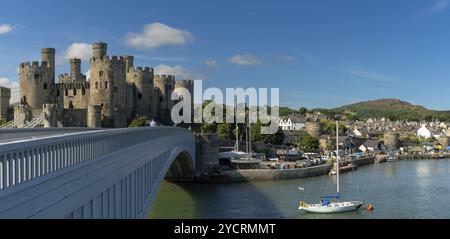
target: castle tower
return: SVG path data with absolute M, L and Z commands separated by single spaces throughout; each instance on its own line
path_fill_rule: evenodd
M 171 100 L 171 96 L 175 86 L 175 77 L 170 75 L 156 75 L 154 80 L 154 84 L 156 92 L 156 96 L 157 114 L 159 119 L 165 124 L 170 125 L 172 124 L 171 115 L 171 110 L 173 106 L 173 102 Z
M 107 55 L 107 44 L 102 42 L 98 42 L 93 44 L 93 57 L 95 58 L 99 58 L 99 59 Z
M 70 80 L 74 82 L 85 82 L 86 80 L 86 79 L 81 72 L 81 59 L 73 58 L 74 59 L 70 59 Z
M 11 90 L 8 88 L 0 86 L 0 120 L 3 119 L 8 120 L 8 109 L 10 104 Z
M 52 102 L 51 86 L 55 83 L 55 50 L 52 48 L 46 48 L 42 50 L 42 60 L 41 65 L 38 61 L 21 63 L 19 67 L 19 78 L 20 86 L 21 104 L 26 104 L 30 105 L 34 113 L 32 114 L 36 114 L 42 111 L 44 104 Z
M 90 78 L 89 105 L 102 105 L 102 110 L 101 114 L 103 127 L 114 127 L 119 128 L 127 126 L 126 107 L 126 80 L 125 61 L 123 57 L 114 56 L 110 59 L 107 55 L 107 43 L 95 43 L 93 46 L 93 56 L 90 60 Z
M 42 62 L 46 62 L 47 64 L 48 69 L 48 73 L 51 78 L 51 83 L 55 83 L 55 56 L 56 50 L 53 48 L 44 48 L 41 50 L 41 54 Z
M 315 138 L 319 138 L 321 135 L 322 131 L 322 127 L 321 123 L 317 120 L 318 121 L 311 120 L 307 120 L 305 125 L 306 127 L 307 133 L 311 136 Z
M 123 56 L 123 57 L 125 61 L 125 68 L 127 72 L 127 74 L 131 67 L 134 67 L 134 57 L 132 56 L 130 56 L 126 55 L 128 56 Z
M 102 107 L 99 105 L 89 105 L 87 111 L 87 127 L 90 128 L 101 128 L 102 126 L 101 117 L 102 111 Z
M 131 68 L 128 69 L 127 78 L 127 82 L 132 84 L 134 87 L 134 96 L 133 98 L 135 111 L 131 118 L 144 116 L 148 119 L 155 117 L 154 110 L 154 94 L 155 90 L 153 85 L 154 81 L 154 69 L 147 67 L 144 68 L 140 67 L 135 68 L 137 69 Z
M 384 145 L 388 147 L 389 148 L 394 149 L 398 148 L 399 144 L 399 134 L 397 132 L 389 131 L 391 132 L 386 132 L 384 135 Z

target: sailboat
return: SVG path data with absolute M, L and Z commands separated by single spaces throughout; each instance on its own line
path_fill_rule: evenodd
M 236 142 L 234 147 L 232 151 L 223 152 L 219 153 L 219 158 L 225 159 L 229 159 L 231 163 L 238 164 L 255 164 L 260 163 L 264 160 L 256 158 L 252 152 L 251 145 L 250 121 L 249 120 L 245 127 L 246 131 L 246 152 L 240 151 L 239 146 L 240 145 L 239 138 L 239 128 L 237 120 L 235 120 L 236 134 Z M 237 105 L 235 105 L 235 109 L 237 113 Z
M 363 206 L 364 202 L 359 200 L 349 201 L 340 201 L 341 196 L 340 191 L 340 178 L 339 169 L 340 165 L 339 163 L 340 159 L 339 152 L 339 133 L 338 119 L 336 122 L 336 127 L 337 155 L 336 170 L 337 184 L 336 195 L 329 196 L 325 196 L 321 198 L 321 202 L 317 204 L 308 204 L 301 201 L 298 210 L 305 211 L 311 213 L 318 213 L 322 214 L 329 213 L 339 213 L 353 211 L 357 210 Z M 332 199 L 336 199 L 336 202 L 331 202 Z

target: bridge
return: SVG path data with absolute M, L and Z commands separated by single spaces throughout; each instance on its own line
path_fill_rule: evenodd
M 120 219 L 147 218 L 153 202 L 162 181 L 166 178 L 179 181 L 192 179 L 195 175 L 195 137 L 189 130 L 173 127 L 114 129 L 79 129 L 74 128 L 24 129 L 0 129 L 0 218 L 56 218 L 79 219 Z

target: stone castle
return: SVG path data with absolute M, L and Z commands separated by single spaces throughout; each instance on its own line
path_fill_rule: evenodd
M 175 76 L 167 75 L 155 75 L 152 67 L 133 67 L 134 56 L 115 56 L 109 57 L 107 51 L 107 44 L 100 42 L 92 45 L 93 54 L 89 62 L 90 66 L 89 79 L 81 73 L 81 59 L 70 59 L 70 73 L 60 74 L 56 83 L 55 78 L 55 48 L 42 48 L 42 62 L 26 62 L 19 65 L 20 95 L 20 105 L 14 108 L 14 120 L 20 119 L 20 124 L 25 124 L 38 117 L 44 117 L 43 123 L 44 127 L 85 127 L 96 128 L 100 127 L 113 128 L 127 127 L 128 123 L 135 118 L 145 116 L 150 120 L 154 119 L 164 124 L 172 125 L 171 116 L 171 109 L 176 102 L 171 100 L 172 92 L 180 88 L 187 88 L 192 94 L 193 82 L 188 80 L 175 80 Z

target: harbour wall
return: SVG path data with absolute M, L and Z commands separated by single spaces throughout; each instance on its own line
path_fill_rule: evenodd
M 331 165 L 326 164 L 313 167 L 293 169 L 275 170 L 268 169 L 242 170 L 232 170 L 224 172 L 228 175 L 230 182 L 241 182 L 256 181 L 279 180 L 286 179 L 303 178 L 308 177 L 319 176 L 328 174 L 331 168 Z
M 375 159 L 374 157 L 365 157 L 363 158 L 357 159 L 352 161 L 352 163 L 359 167 L 360 166 L 368 165 L 369 164 L 373 164 Z

